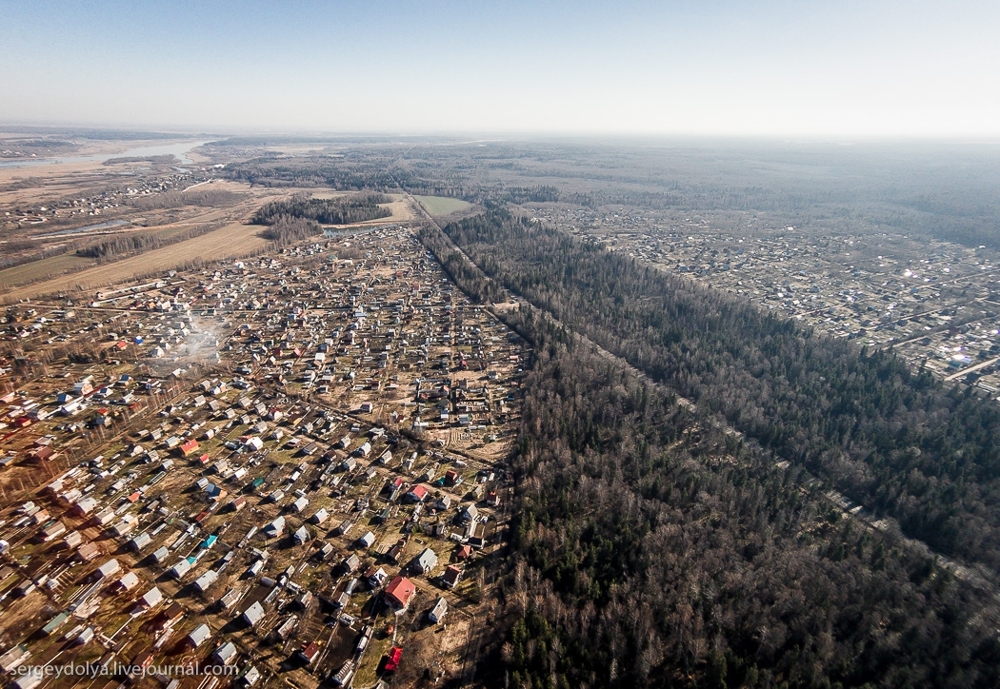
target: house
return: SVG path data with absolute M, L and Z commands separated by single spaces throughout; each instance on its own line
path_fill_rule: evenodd
M 473 553 L 472 547 L 468 545 L 462 545 L 461 547 L 457 548 L 454 554 L 454 558 L 457 560 L 465 560 L 471 557 Z
M 426 548 L 416 557 L 413 563 L 413 569 L 419 574 L 424 574 L 428 572 L 436 566 L 439 559 L 432 549 Z
M 57 629 L 63 625 L 69 618 L 69 612 L 61 612 L 48 621 L 43 627 L 41 632 L 43 636 L 49 636 Z
M 385 589 L 385 597 L 390 606 L 394 608 L 397 612 L 401 612 L 407 609 L 416 591 L 416 587 L 408 578 L 400 576 L 396 576 Z
M 128 591 L 136 587 L 140 581 L 137 575 L 133 572 L 128 572 L 119 579 L 117 583 L 118 588 L 123 591 Z
M 152 538 L 148 533 L 144 532 L 139 534 L 130 541 L 128 545 L 131 550 L 135 551 L 139 551 L 151 542 Z
M 67 531 L 66 527 L 62 522 L 57 520 L 43 528 L 38 535 L 39 540 L 43 542 L 49 542 L 62 535 Z
M 153 607 L 160 603 L 163 599 L 163 593 L 155 586 L 144 594 L 139 600 L 139 605 L 148 609 Z
M 394 564 L 398 564 L 401 555 L 405 546 L 405 541 L 399 541 L 386 551 L 385 556 L 388 561 Z
M 230 589 L 219 599 L 218 604 L 222 610 L 228 610 L 234 606 L 240 599 L 245 591 L 238 589 Z
M 265 613 L 264 609 L 259 601 L 256 601 L 244 611 L 241 618 L 246 624 L 252 627 L 256 625 L 261 620 Z
M 45 678 L 43 673 L 39 673 L 29 672 L 29 673 L 21 675 L 12 681 L 9 685 L 12 689 L 34 689 L 40 685 Z
M 405 494 L 404 499 L 410 502 L 423 502 L 426 498 L 428 494 L 428 490 L 425 486 L 419 485 L 415 485 L 409 492 Z
M 321 508 L 310 518 L 310 522 L 317 525 L 324 523 L 327 519 L 329 515 L 325 508 Z
M 475 521 L 478 516 L 478 510 L 476 506 L 471 504 L 462 509 L 460 516 L 460 520 L 464 523 Z
M 162 629 L 173 626 L 185 616 L 184 608 L 179 604 L 174 602 L 158 617 L 158 627 Z
M 320 646 L 314 642 L 310 642 L 303 645 L 296 655 L 308 665 L 312 664 L 318 656 L 320 651 Z
M 39 447 L 29 453 L 29 458 L 37 462 L 52 460 L 57 454 L 53 448 L 47 445 L 45 446 Z
M 193 585 L 195 589 L 201 593 L 205 593 L 211 585 L 215 582 L 218 577 L 217 571 L 212 570 L 208 570 L 199 577 L 196 580 Z
M 264 531 L 266 536 L 269 538 L 274 538 L 279 537 L 283 534 L 285 526 L 285 520 L 283 516 L 279 516 L 265 527 Z
M 98 579 L 105 579 L 117 573 L 121 569 L 120 565 L 116 559 L 110 559 L 98 567 L 96 571 L 96 575 Z
M 371 548 L 375 541 L 375 537 L 374 532 L 368 531 L 358 539 L 358 543 L 360 547 L 365 548 Z
M 86 516 L 95 509 L 96 509 L 99 504 L 96 498 L 89 496 L 81 499 L 74 506 L 73 511 L 80 516 Z
M 449 565 L 442 576 L 442 581 L 443 585 L 449 588 L 454 588 L 457 584 L 462 576 L 463 570 L 455 565 Z
M 441 622 L 448 610 L 448 605 L 446 600 L 444 597 L 440 597 L 428 614 L 428 618 L 431 623 L 437 624 Z
M 191 645 L 194 648 L 198 648 L 207 640 L 211 637 L 211 630 L 208 625 L 203 623 L 190 632 L 186 638 L 187 643 Z
M 25 662 L 30 655 L 27 645 L 22 644 L 18 644 L 5 653 L 0 658 L 0 668 L 5 672 L 10 672 Z
M 158 565 L 162 564 L 169 556 L 169 551 L 167 547 L 162 546 L 152 553 L 151 557 L 154 563 Z
M 303 525 L 294 533 L 293 538 L 296 544 L 301 545 L 309 541 L 310 539 L 310 535 L 308 529 Z
M 107 507 L 97 513 L 93 519 L 95 524 L 101 526 L 105 526 L 115 519 L 116 513 L 111 507 Z
M 343 560 L 342 565 L 342 569 L 349 574 L 355 572 L 360 565 L 360 560 L 357 555 L 352 554 Z
M 198 441 L 192 438 L 185 442 L 180 445 L 179 449 L 182 456 L 187 457 L 194 453 L 198 450 L 199 446 Z
M 249 664 L 243 672 L 240 678 L 243 686 L 252 687 L 260 680 L 261 674 L 259 670 L 257 670 L 255 666 Z
M 381 567 L 377 567 L 372 566 L 366 573 L 366 578 L 371 588 L 374 589 L 378 588 L 386 582 L 388 576 L 385 570 Z
M 307 610 L 313 599 L 313 593 L 307 590 L 302 592 L 296 599 L 295 602 L 298 607 L 303 610 Z
M 111 530 L 113 535 L 120 538 L 126 535 L 136 528 L 138 524 L 138 517 L 134 514 L 129 513 L 124 516 L 122 520 L 117 523 Z
M 297 627 L 298 625 L 298 618 L 296 615 L 292 615 L 287 618 L 274 630 L 274 634 L 282 641 L 286 640 Z
M 301 513 L 307 507 L 309 502 L 307 498 L 303 497 L 300 497 L 292 503 L 291 508 L 295 513 Z
M 228 665 L 234 661 L 238 655 L 236 647 L 232 642 L 226 642 L 212 653 L 212 658 L 218 663 L 224 665 Z
M 168 574 L 175 579 L 180 579 L 191 569 L 192 565 L 190 561 L 186 558 L 181 558 L 168 572 Z

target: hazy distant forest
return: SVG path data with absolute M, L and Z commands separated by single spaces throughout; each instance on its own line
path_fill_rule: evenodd
M 293 159 L 268 154 L 233 164 L 226 172 L 234 178 L 265 186 L 334 186 L 341 189 L 393 191 L 401 186 L 413 194 L 454 196 L 472 202 L 561 202 L 591 208 L 623 207 L 641 211 L 667 210 L 699 215 L 726 229 L 794 226 L 813 231 L 884 229 L 935 237 L 972 246 L 1000 247 L 1000 152 L 996 145 L 971 142 L 937 143 L 862 143 L 851 145 L 733 141 L 546 141 L 437 146 L 435 141 L 422 141 L 405 148 L 372 140 L 358 142 L 339 158 L 320 156 Z M 212 154 L 243 153 L 280 140 L 236 138 L 210 145 Z
M 702 217 L 721 228 L 754 232 L 792 225 L 807 233 L 895 231 L 1000 249 L 1000 161 L 995 149 L 971 144 L 834 146 L 720 142 L 501 143 L 400 148 L 364 140 L 338 158 L 319 156 L 296 161 L 266 155 L 226 168 L 234 178 L 269 186 L 310 185 L 461 197 L 486 210 L 472 218 L 420 231 L 422 239 L 464 291 L 484 304 L 521 298 L 526 305 L 500 315 L 537 348 L 537 362 L 525 387 L 526 405 L 513 465 L 517 479 L 516 516 L 503 585 L 495 603 L 498 640 L 488 651 L 481 674 L 495 687 L 994 687 L 1000 685 L 1000 605 L 996 604 L 1000 551 L 1000 407 L 970 390 L 942 384 L 885 352 L 869 352 L 810 332 L 736 299 L 661 272 L 525 217 L 520 204 L 562 204 L 610 212 L 664 212 Z M 825 493 L 833 487 L 864 507 L 869 521 L 847 516 Z M 267 141 L 242 139 L 215 145 L 214 152 L 251 149 Z

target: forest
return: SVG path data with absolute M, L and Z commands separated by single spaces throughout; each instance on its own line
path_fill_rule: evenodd
M 285 216 L 278 216 L 260 235 L 273 242 L 279 247 L 284 247 L 303 239 L 322 233 L 322 228 L 315 220 Z
M 383 194 L 369 192 L 330 199 L 311 198 L 300 194 L 289 199 L 269 202 L 256 211 L 251 219 L 251 224 L 270 225 L 282 217 L 305 219 L 322 224 L 332 224 L 336 225 L 357 223 L 392 216 L 392 211 L 379 205 L 389 203 L 391 198 Z
M 517 488 L 511 549 L 495 622 L 500 636 L 483 665 L 491 686 L 540 688 L 587 687 L 988 687 L 1000 679 L 995 607 L 981 606 L 981 592 L 958 580 L 926 552 L 841 512 L 802 467 L 778 465 L 772 452 L 724 431 L 704 408 L 685 408 L 673 393 L 617 360 L 610 360 L 564 326 L 531 307 L 497 313 L 536 347 L 537 361 L 525 384 L 525 408 L 513 463 Z M 426 228 L 421 238 L 466 293 L 484 302 L 506 298 L 502 288 L 464 259 L 435 228 Z
M 493 657 L 512 687 L 984 687 L 997 685 L 1000 648 L 991 624 L 979 616 L 980 597 L 925 555 L 843 516 L 804 484 L 802 471 L 785 470 L 680 407 L 675 399 L 583 347 L 546 346 L 530 379 L 515 469 L 520 493 L 501 624 L 507 635 Z
M 724 421 L 782 459 L 806 470 L 865 507 L 874 518 L 883 517 L 937 552 L 983 568 L 983 574 L 993 579 L 1000 561 L 1000 449 L 993 440 L 1000 436 L 1000 409 L 970 390 L 941 385 L 929 373 L 911 370 L 889 352 L 856 350 L 848 342 L 816 336 L 792 323 L 765 314 L 749 304 L 670 275 L 496 207 L 487 214 L 448 225 L 444 231 L 488 275 L 506 289 L 551 314 L 567 328 L 580 333 Z

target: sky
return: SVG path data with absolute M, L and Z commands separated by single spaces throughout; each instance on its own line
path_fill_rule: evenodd
M 263 2 L 211 0 L 193 2 L 0 0 L 0 124 L 65 124 L 187 129 L 219 133 L 246 131 L 302 133 L 510 133 L 664 135 L 888 137 L 1000 137 L 1000 2 L 961 0 L 660 0 L 656 2 L 577 2 L 445 0 L 380 1 L 296 0 Z

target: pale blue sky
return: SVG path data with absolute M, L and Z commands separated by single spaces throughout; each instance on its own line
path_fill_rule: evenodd
M 636 133 L 813 136 L 998 136 L 1000 127 L 1000 1 L 815 0 L 600 2 L 360 1 L 200 2 L 20 2 L 0 0 L 0 122 L 98 124 L 231 130 L 235 128 L 325 132 L 467 132 Z

